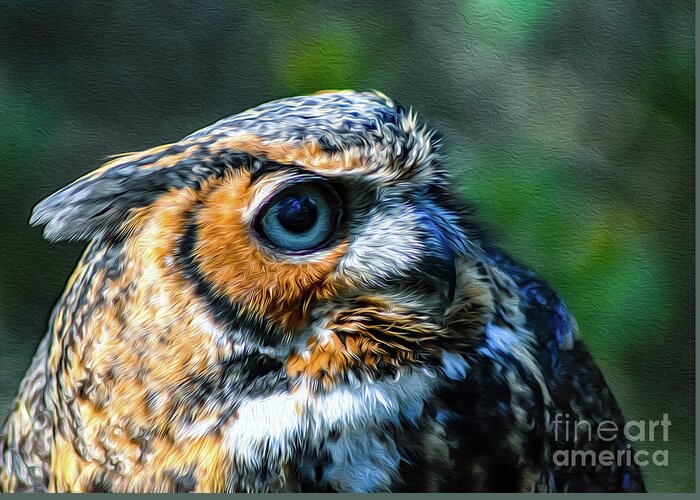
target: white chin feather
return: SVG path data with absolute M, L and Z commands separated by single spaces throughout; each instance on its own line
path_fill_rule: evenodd
M 429 400 L 441 380 L 436 373 L 427 369 L 416 369 L 404 372 L 396 378 L 371 381 L 364 380 L 339 386 L 324 394 L 313 393 L 310 380 L 303 380 L 295 392 L 247 400 L 238 408 L 238 418 L 230 422 L 224 431 L 226 446 L 237 462 L 244 464 L 248 470 L 263 460 L 277 460 L 284 462 L 294 458 L 293 454 L 303 449 L 328 457 L 323 476 L 330 486 L 341 491 L 369 491 L 388 490 L 396 476 L 400 455 L 395 443 L 386 444 L 385 425 L 400 425 L 400 421 L 417 422 L 423 413 L 425 402 Z M 190 431 L 207 433 L 202 427 Z M 333 433 L 334 439 L 327 439 Z

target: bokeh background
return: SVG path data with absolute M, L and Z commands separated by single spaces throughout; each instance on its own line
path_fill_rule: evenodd
M 445 150 L 461 194 L 473 203 L 496 241 L 544 275 L 560 292 L 578 318 L 583 335 L 603 369 L 629 420 L 660 419 L 665 412 L 672 421 L 669 442 L 645 443 L 644 449 L 669 449 L 669 466 L 644 468 L 650 490 L 685 491 L 694 489 L 694 46 L 693 1 L 588 0 L 564 1 L 530 0 L 271 2 L 79 2 L 2 0 L 0 6 L 0 417 L 5 414 L 46 326 L 48 315 L 81 251 L 82 244 L 49 244 L 26 222 L 32 206 L 44 196 L 99 165 L 105 156 L 170 142 L 221 117 L 274 98 L 335 88 L 378 89 L 414 109 L 445 136 Z

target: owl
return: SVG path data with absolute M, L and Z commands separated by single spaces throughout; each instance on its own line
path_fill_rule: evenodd
M 281 99 L 226 118 L 177 142 L 118 157 L 38 203 L 29 222 L 43 225 L 47 240 L 86 240 L 88 245 L 50 319 L 50 326 L 26 375 L 0 438 L 0 484 L 3 491 L 95 492 L 242 492 L 335 491 L 339 492 L 644 491 L 639 468 L 628 460 L 594 463 L 600 453 L 630 454 L 626 436 L 603 437 L 570 430 L 611 421 L 621 429 L 625 422 L 604 378 L 579 338 L 575 322 L 565 304 L 541 278 L 487 241 L 471 210 L 460 199 L 434 133 L 418 123 L 415 115 L 380 93 L 344 91 Z M 571 462 L 571 452 L 589 453 L 593 460 Z

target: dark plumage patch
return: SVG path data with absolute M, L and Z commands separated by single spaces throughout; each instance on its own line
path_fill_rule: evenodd
M 166 481 L 172 482 L 172 492 L 177 493 L 189 493 L 194 492 L 197 486 L 197 480 L 193 469 L 191 468 L 184 473 L 172 470 L 166 470 L 165 473 Z
M 98 473 L 86 486 L 84 491 L 91 493 L 109 493 L 113 492 L 113 486 L 111 481 L 107 477 L 107 473 Z

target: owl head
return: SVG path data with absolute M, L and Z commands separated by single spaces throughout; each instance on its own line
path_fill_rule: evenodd
M 122 155 L 42 201 L 35 209 L 30 223 L 45 225 L 44 235 L 49 240 L 86 239 L 103 246 L 119 245 L 118 267 L 127 275 L 131 302 L 119 316 L 130 331 L 161 332 L 173 346 L 184 348 L 182 324 L 199 332 L 237 339 L 235 343 L 272 349 L 295 346 L 285 353 L 287 372 L 334 379 L 352 369 L 378 371 L 412 363 L 425 363 L 449 346 L 467 343 L 470 328 L 476 330 L 488 305 L 484 291 L 473 287 L 468 263 L 476 241 L 466 207 L 459 202 L 438 152 L 438 142 L 433 133 L 418 125 L 415 116 L 380 93 L 343 91 L 283 99 L 228 117 L 179 141 L 140 152 Z

